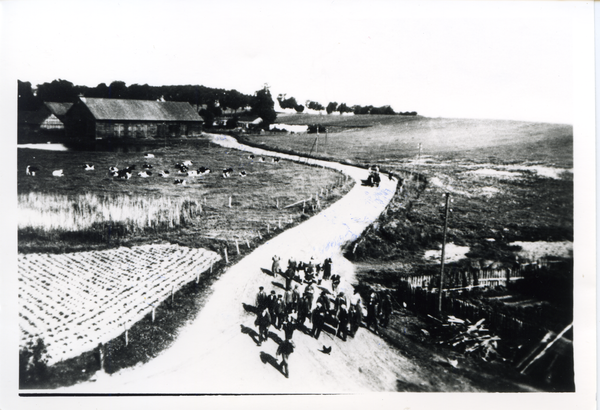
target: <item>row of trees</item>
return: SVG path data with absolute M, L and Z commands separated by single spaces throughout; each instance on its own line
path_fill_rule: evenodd
M 267 85 L 253 95 L 247 95 L 235 90 L 230 90 L 211 88 L 199 85 L 152 86 L 135 84 L 128 86 L 123 81 L 115 81 L 108 85 L 101 83 L 95 87 L 79 86 L 65 80 L 59 79 L 48 83 L 41 84 L 34 90 L 31 83 L 18 81 L 18 109 L 22 111 L 31 111 L 39 109 L 46 102 L 76 102 L 79 95 L 91 98 L 101 98 L 155 100 L 186 102 L 197 108 L 199 113 L 208 125 L 212 124 L 214 118 L 222 115 L 224 109 L 230 109 L 236 112 L 241 109 L 250 108 L 250 113 L 262 117 L 265 128 L 275 121 L 276 115 L 274 108 L 274 103 Z
M 294 109 L 299 113 L 303 112 L 306 107 L 313 110 L 320 111 L 325 110 L 328 114 L 332 114 L 333 112 L 346 113 L 353 113 L 356 115 L 376 114 L 383 115 L 417 115 L 417 112 L 407 112 L 397 113 L 388 105 L 380 107 L 375 107 L 371 105 L 365 106 L 355 105 L 351 107 L 348 106 L 344 103 L 330 102 L 326 107 L 315 101 L 307 100 L 304 105 L 298 104 L 294 97 L 286 98 L 286 94 L 279 94 L 277 99 L 281 108 L 290 108 Z

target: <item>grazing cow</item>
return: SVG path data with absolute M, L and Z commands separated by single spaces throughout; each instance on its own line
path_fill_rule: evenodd
M 183 179 L 175 179 L 174 182 L 174 184 L 179 185 L 186 185 L 187 181 Z
M 146 158 L 155 158 L 154 154 L 148 153 L 147 153 L 143 156 Z
M 206 175 L 210 174 L 211 170 L 210 169 L 203 166 L 198 169 L 198 174 L 202 175 Z
M 85 164 L 85 169 L 84 167 L 85 171 L 95 170 L 94 169 L 94 165 Z
M 247 176 L 247 174 L 245 170 L 241 171 L 240 170 L 239 174 L 242 178 L 243 177 Z
M 160 171 L 159 174 L 162 177 L 168 177 L 170 173 L 168 170 L 162 170 L 164 171 Z
M 279 163 L 280 159 L 281 158 L 273 158 L 272 162 L 273 161 L 275 163 Z
M 251 153 L 248 157 L 248 159 L 253 159 L 256 157 L 252 154 Z
M 138 177 L 139 176 L 143 178 L 146 178 L 151 176 L 153 174 L 149 171 L 142 171 L 138 173 Z
M 110 167 L 109 170 L 109 172 L 114 173 L 119 171 L 120 170 L 116 167 Z
M 122 179 L 130 179 L 132 175 L 132 171 L 130 168 L 126 168 L 116 172 L 116 176 L 113 172 L 113 175 Z
M 191 170 L 186 173 L 186 176 L 191 177 L 199 176 L 198 175 L 198 171 L 195 170 Z
M 192 161 L 188 160 L 185 161 L 181 164 L 187 167 L 191 167 L 193 165 Z
M 153 167 L 153 166 L 147 163 L 145 163 L 142 167 L 142 168 L 147 169 L 152 169 Z
M 265 157 L 262 157 L 257 161 L 261 162 L 265 162 Z
M 175 164 L 175 168 L 177 169 L 179 174 L 187 173 L 188 171 L 188 167 L 180 163 L 176 163 L 178 164 Z
M 61 169 L 59 170 L 54 170 L 52 173 L 52 175 L 56 177 L 60 177 L 64 176 L 63 174 L 63 170 Z
M 36 172 L 40 170 L 39 169 L 38 167 L 28 165 L 26 168 L 26 175 L 35 176 Z
M 223 169 L 223 171 L 222 173 L 224 178 L 226 178 L 230 177 L 233 172 L 233 169 L 231 168 L 226 168 L 228 169 Z

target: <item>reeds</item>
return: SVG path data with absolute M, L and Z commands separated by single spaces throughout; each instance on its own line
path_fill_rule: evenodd
M 202 209 L 200 202 L 189 198 L 151 197 L 130 196 L 121 194 L 111 194 L 103 195 L 91 193 L 72 195 L 40 193 L 33 192 L 26 194 L 19 194 L 18 199 L 18 230 L 32 229 L 47 232 L 74 232 L 90 230 L 94 230 L 101 226 L 114 225 L 127 227 L 127 230 L 166 229 L 187 224 L 200 216 Z

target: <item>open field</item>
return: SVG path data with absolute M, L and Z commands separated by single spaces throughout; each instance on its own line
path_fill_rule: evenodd
M 269 157 L 262 163 L 259 158 L 249 159 L 248 154 L 211 145 L 206 138 L 195 141 L 182 142 L 170 148 L 159 147 L 152 150 L 156 158 L 144 158 L 144 151 L 122 152 L 66 152 L 23 149 L 18 150 L 19 238 L 19 251 L 24 252 L 83 250 L 88 246 L 118 246 L 136 237 L 138 244 L 156 239 L 201 244 L 203 239 L 246 242 L 256 241 L 312 213 L 312 205 L 318 193 L 322 208 L 340 198 L 349 186 L 342 186 L 345 181 L 340 174 L 333 171 L 308 167 L 285 160 L 275 164 Z M 177 173 L 174 165 L 190 159 L 194 164 L 192 168 L 208 167 L 213 171 L 206 176 L 187 177 Z M 114 177 L 109 174 L 108 167 L 122 168 L 136 164 L 133 176 L 127 180 Z M 136 176 L 146 162 L 152 166 L 150 178 Z M 26 165 L 35 165 L 41 169 L 35 176 L 25 176 Z M 223 178 L 221 170 L 230 166 L 234 171 L 230 178 Z M 170 176 L 162 179 L 158 174 L 159 170 L 170 170 Z M 63 177 L 52 177 L 52 170 L 63 169 Z M 175 178 L 187 179 L 187 185 L 174 185 Z M 84 171 L 85 163 L 94 165 L 94 171 Z M 247 177 L 238 176 L 239 171 L 246 171 Z M 300 201 L 297 206 L 285 207 Z M 302 200 L 306 200 L 304 214 Z

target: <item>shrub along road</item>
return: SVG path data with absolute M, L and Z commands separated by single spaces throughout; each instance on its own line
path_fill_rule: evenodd
M 479 391 L 469 381 L 456 374 L 446 387 L 428 365 L 403 355 L 375 334 L 363 328 L 345 342 L 324 331 L 317 340 L 297 330 L 293 338 L 296 347 L 289 360 L 290 378 L 286 379 L 275 364 L 281 360 L 276 354 L 278 342 L 284 339 L 283 331 L 269 329 L 273 336 L 259 347 L 252 338 L 258 330 L 254 325 L 255 315 L 245 309 L 244 304 L 253 305 L 258 286 L 264 285 L 268 294 L 272 289 L 281 294 L 282 277 L 274 278 L 260 269 L 270 269 L 272 255 L 280 255 L 283 269 L 290 257 L 306 262 L 312 255 L 318 263 L 328 256 L 333 258 L 333 272 L 342 276 L 341 290 L 350 296 L 355 278 L 352 264 L 341 255 L 341 246 L 357 238 L 366 227 L 380 215 L 395 193 L 397 181 L 384 177 L 379 188 L 362 187 L 359 183 L 344 197 L 324 211 L 296 227 L 286 231 L 262 245 L 234 266 L 229 267 L 214 286 L 208 301 L 195 320 L 182 330 L 171 347 L 150 362 L 109 375 L 99 371 L 90 381 L 58 390 L 62 392 L 109 393 L 176 393 L 180 394 L 241 393 L 343 393 L 397 391 L 398 385 L 421 386 L 424 391 Z M 213 141 L 225 146 L 293 160 L 299 158 L 243 146 L 232 138 L 213 135 Z M 313 165 L 322 165 L 340 170 L 359 182 L 367 177 L 366 170 L 334 163 L 310 160 Z M 321 353 L 323 346 L 333 347 L 330 354 Z M 324 285 L 330 290 L 330 281 Z

